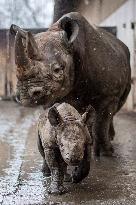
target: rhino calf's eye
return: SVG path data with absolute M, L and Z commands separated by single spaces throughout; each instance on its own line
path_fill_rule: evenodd
M 59 74 L 63 73 L 64 67 L 61 65 L 54 65 L 53 67 L 53 71 L 55 74 Z

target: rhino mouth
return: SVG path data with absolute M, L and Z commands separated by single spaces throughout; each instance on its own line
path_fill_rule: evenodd
M 20 85 L 19 84 L 18 82 L 17 89 L 16 98 L 16 102 L 23 105 L 24 106 L 28 106 L 47 105 L 47 108 L 49 103 L 50 105 L 53 101 L 54 103 L 55 95 L 52 94 L 52 90 L 50 90 L 47 86 L 45 89 L 45 86 L 40 84 L 39 86 L 38 82 L 34 87 L 32 83 L 30 84 L 25 83 Z
M 32 107 L 39 105 L 43 105 L 47 102 L 45 96 L 43 96 L 39 98 L 31 98 L 33 99 L 29 98 L 21 99 L 22 104 L 24 105 L 25 102 L 27 106 L 34 106 Z
M 29 107 L 30 106 L 31 107 L 39 105 L 44 105 L 46 102 L 47 101 L 45 96 L 36 97 L 34 98 L 21 96 L 21 94 L 17 94 L 15 97 L 15 99 L 18 104 L 22 104 L 24 106 L 28 106 Z
M 46 103 L 46 99 L 45 96 L 42 96 L 39 98 L 30 99 L 30 103 L 33 105 L 42 105 Z
M 30 97 L 30 103 L 35 105 L 38 104 L 36 105 L 44 104 L 46 102 L 46 98 L 45 95 L 41 95 L 39 92 L 35 92 L 35 95 L 32 97 Z
M 63 158 L 66 163 L 71 166 L 78 166 L 83 159 L 84 156 L 83 155 L 77 156 L 76 157 L 76 153 L 72 153 L 74 154 L 71 156 L 70 156 L 66 154 L 62 153 Z

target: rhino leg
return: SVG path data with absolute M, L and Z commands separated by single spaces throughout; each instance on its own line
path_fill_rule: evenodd
M 114 151 L 113 147 L 110 141 L 109 132 L 111 131 L 110 128 L 110 126 L 112 126 L 111 128 L 113 128 L 112 124 L 113 119 L 113 115 L 116 113 L 118 106 L 118 102 L 120 101 L 116 98 L 112 98 L 114 99 L 106 99 L 101 105 L 101 109 L 100 107 L 96 114 L 96 121 L 94 125 L 95 126 L 94 131 L 95 129 L 94 149 L 94 152 L 96 156 L 100 156 L 100 151 L 101 151 L 105 154 L 103 155 L 111 156 Z M 113 131 L 113 129 L 112 130 Z
M 107 155 L 112 155 L 113 151 L 113 148 L 109 139 L 109 131 L 110 121 L 108 117 L 99 116 L 99 118 L 96 122 L 96 127 L 95 129 L 96 133 L 95 138 L 93 144 L 94 142 L 94 153 L 96 156 L 100 156 L 100 152 L 102 151 Z
M 51 172 L 46 161 L 44 160 L 43 159 L 43 164 L 42 169 L 43 175 L 46 177 L 50 177 L 51 176 Z
M 113 140 L 115 135 L 114 125 L 113 124 L 113 119 L 110 124 L 109 131 L 109 136 L 110 140 Z
M 45 150 L 45 158 L 51 171 L 51 182 L 50 187 L 48 191 L 49 194 L 56 194 L 54 195 L 62 194 L 66 192 L 66 190 L 63 185 L 64 177 L 65 171 L 66 173 L 67 166 L 65 162 L 64 162 L 58 149 L 56 148 L 50 148 L 47 150 Z
M 72 175 L 72 180 L 74 183 L 78 183 L 84 179 L 84 178 L 88 176 L 90 169 L 91 152 L 91 146 L 92 145 L 88 144 L 85 149 L 84 158 L 80 163 L 78 167 L 76 167 Z
M 66 172 L 65 173 L 64 178 L 64 182 L 72 182 L 72 178 L 71 175 Z
M 47 163 L 46 164 L 44 151 L 40 137 L 39 133 L 38 135 L 37 144 L 38 145 L 38 149 L 40 153 L 43 158 L 43 162 L 42 171 L 45 177 L 46 176 L 47 177 L 51 176 L 51 173 Z

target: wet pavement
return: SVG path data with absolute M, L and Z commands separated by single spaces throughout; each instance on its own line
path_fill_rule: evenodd
M 91 166 L 91 170 L 89 175 L 81 184 L 71 184 L 67 183 L 65 184 L 68 189 L 68 193 L 61 196 L 48 196 L 47 191 L 50 182 L 50 178 L 44 178 L 41 171 L 42 163 L 42 159 L 38 151 L 36 141 L 37 141 L 36 122 L 39 115 L 43 110 L 40 108 L 24 108 L 12 102 L 1 102 L 0 103 L 0 204 L 5 205 L 13 205 L 11 204 L 24 205 L 33 204 L 38 205 L 46 204 L 57 205 L 55 204 L 72 205 L 78 204 L 87 205 L 136 205 L 136 112 L 120 112 L 116 117 L 114 121 L 115 122 L 116 136 L 114 141 L 115 153 L 115 157 L 102 157 L 98 160 L 92 159 Z

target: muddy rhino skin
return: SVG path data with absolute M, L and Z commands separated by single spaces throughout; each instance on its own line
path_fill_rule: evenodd
M 77 183 L 84 179 L 88 175 L 90 168 L 91 148 L 92 140 L 87 127 L 86 122 L 88 118 L 94 116 L 94 112 L 91 107 L 81 116 L 75 108 L 66 103 L 55 105 L 41 115 L 39 119 L 38 126 L 38 147 L 44 161 L 43 166 L 43 171 L 45 176 L 51 176 L 51 183 L 49 193 L 56 194 L 62 194 L 65 190 L 63 186 L 64 175 L 66 175 L 67 166 L 70 165 L 77 166 L 75 170 L 72 175 L 72 181 Z
M 74 106 L 78 111 L 83 112 L 90 103 L 96 109 L 96 122 L 94 128 L 95 133 L 94 148 L 96 155 L 100 155 L 101 150 L 107 155 L 111 155 L 114 150 L 110 141 L 114 136 L 113 117 L 120 109 L 125 102 L 131 87 L 131 79 L 130 58 L 128 49 L 121 41 L 117 39 L 111 34 L 100 28 L 95 27 L 89 24 L 84 17 L 78 13 L 74 12 L 65 15 L 49 28 L 47 32 L 40 33 L 35 35 L 25 31 L 14 25 L 11 28 L 12 33 L 17 33 L 15 43 L 15 58 L 17 66 L 18 90 L 21 101 L 23 105 L 43 104 L 46 108 L 56 102 L 67 102 Z

